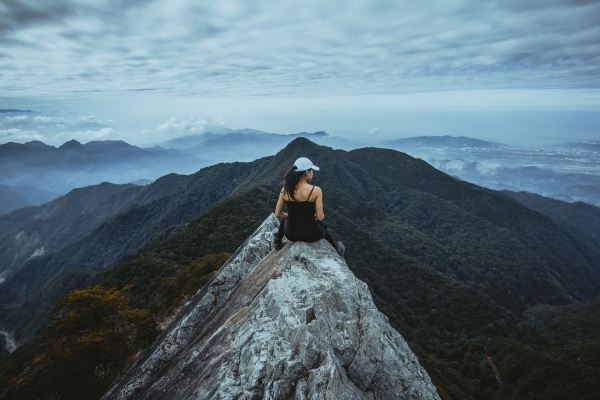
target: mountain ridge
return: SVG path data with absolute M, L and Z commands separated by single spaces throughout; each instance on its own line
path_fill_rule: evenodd
M 38 141 L 28 142 L 24 144 L 12 143 L 0 144 L 0 183 L 17 186 L 30 185 L 61 194 L 65 194 L 73 188 L 82 187 L 107 181 L 124 184 L 139 179 L 154 179 L 174 171 L 186 173 L 196 172 L 201 166 L 207 165 L 207 162 L 192 155 L 175 150 L 159 149 L 143 149 L 120 140 L 91 141 L 83 145 L 75 140 L 70 140 L 57 148 Z
M 343 195 L 349 199 L 333 196 L 335 186 L 332 176 L 340 179 L 340 186 L 348 179 L 342 172 L 345 166 L 355 173 L 359 164 L 346 162 L 336 156 L 346 153 L 323 149 L 322 160 L 337 161 L 329 164 L 317 164 L 323 168 L 315 177 L 315 183 L 324 188 L 326 216 L 333 234 L 347 244 L 346 258 L 356 276 L 368 284 L 377 307 L 388 316 L 393 326 L 408 340 L 411 347 L 419 356 L 441 393 L 453 399 L 473 397 L 490 399 L 515 393 L 527 394 L 527 383 L 534 379 L 540 382 L 539 395 L 549 399 L 560 399 L 564 393 L 596 393 L 588 386 L 595 381 L 589 377 L 589 364 L 578 367 L 576 355 L 568 347 L 559 351 L 573 361 L 559 363 L 570 376 L 582 376 L 586 387 L 562 376 L 560 385 L 547 375 L 550 357 L 539 352 L 547 344 L 516 315 L 495 303 L 485 289 L 469 286 L 451 277 L 461 271 L 451 269 L 453 261 L 449 261 L 449 270 L 445 270 L 441 260 L 456 256 L 473 257 L 466 254 L 457 254 L 425 230 L 422 234 L 430 241 L 421 241 L 416 235 L 408 246 L 384 241 L 385 237 L 371 235 L 365 229 L 381 235 L 369 226 L 391 218 L 366 203 L 352 203 L 362 201 L 350 193 Z M 168 272 L 205 254 L 225 250 L 233 251 L 256 226 L 273 211 L 279 189 L 268 178 L 268 170 L 275 167 L 285 169 L 285 165 L 277 165 L 289 158 L 293 161 L 295 154 L 291 148 L 277 159 L 268 158 L 248 176 L 251 181 L 268 183 L 267 187 L 238 190 L 183 226 L 179 225 L 155 235 L 155 239 L 107 270 L 102 281 L 106 287 L 134 284 L 134 303 L 136 307 L 155 304 L 156 285 L 169 279 Z M 502 356 L 495 362 L 505 383 L 501 388 L 484 356 L 496 357 L 496 353 Z M 429 254 L 422 263 L 415 256 L 422 259 L 432 241 L 449 253 Z M 419 233 L 407 220 L 404 224 L 383 225 L 391 232 L 408 227 Z M 301 141 L 296 143 L 299 152 L 316 151 L 314 145 Z M 514 361 L 503 363 L 516 358 L 521 364 L 520 377 L 504 373 L 515 369 Z M 367 182 L 359 187 L 368 193 L 369 188 L 384 185 L 386 181 Z M 440 220 L 433 210 L 423 210 L 435 217 L 428 224 L 447 224 L 451 222 Z M 435 179 L 425 174 L 407 182 L 416 185 L 426 177 L 433 184 Z M 403 253 L 414 245 L 418 253 L 410 257 Z M 406 194 L 412 197 L 419 193 L 416 186 Z M 410 157 L 401 156 L 409 166 L 415 162 Z M 322 176 L 326 169 L 331 169 L 331 177 Z M 427 351 L 423 354 L 416 346 L 423 346 Z M 33 306 L 36 310 L 42 303 L 34 302 Z M 98 280 L 91 280 L 88 285 L 98 284 Z M 473 201 L 474 192 L 466 191 Z M 421 199 L 412 206 L 423 204 Z M 216 168 L 210 172 L 218 176 Z M 436 202 L 434 195 L 426 194 Z M 484 345 L 490 350 L 484 353 Z
M 502 143 L 493 142 L 461 136 L 453 136 L 446 135 L 442 136 L 421 136 L 397 139 L 384 141 L 379 143 L 387 147 L 395 148 L 398 147 L 399 149 L 406 146 L 428 146 L 436 148 L 449 146 L 454 148 L 469 147 L 501 147 L 505 148 L 512 147 Z
M 280 177 L 300 154 L 310 154 L 313 162 L 324 167 L 317 175 L 325 194 L 336 201 L 325 200 L 326 208 L 355 221 L 361 228 L 383 241 L 391 243 L 398 249 L 475 288 L 491 295 L 500 304 L 518 312 L 529 303 L 562 304 L 595 296 L 598 291 L 598 274 L 594 258 L 599 257 L 597 247 L 584 233 L 574 233 L 563 228 L 553 220 L 493 191 L 455 180 L 424 162 L 395 151 L 371 148 L 351 151 L 333 150 L 300 138 L 273 157 L 262 158 L 251 163 L 235 163 L 213 166 L 187 177 L 167 176 L 141 190 L 138 205 L 122 211 L 59 253 L 45 255 L 31 260 L 4 284 L 3 293 L 0 297 L 4 303 L 31 299 L 38 290 L 71 270 L 80 269 L 98 271 L 140 246 L 154 233 L 188 221 L 195 215 L 227 196 L 260 184 L 277 194 L 280 188 Z M 155 198 L 151 195 L 162 185 L 171 185 L 167 191 Z M 28 277 L 31 271 L 45 271 L 33 283 Z M 413 250 L 433 248 L 436 252 Z M 521 267 L 524 259 L 528 264 L 528 268 Z M 560 266 L 570 264 L 569 270 Z
M 103 399 L 196 397 L 209 399 L 226 397 L 283 398 L 290 396 L 308 398 L 319 396 L 325 388 L 329 397 L 349 399 L 386 399 L 410 397 L 424 399 L 439 399 L 435 389 L 401 336 L 388 325 L 386 317 L 375 308 L 366 285 L 355 278 L 329 244 L 322 240 L 313 244 L 297 243 L 288 245 L 278 252 L 271 251 L 271 239 L 279 224 L 272 213 L 243 244 L 213 278 L 185 306 L 152 346 L 136 362 Z M 188 375 L 189 379 L 181 380 L 180 374 Z

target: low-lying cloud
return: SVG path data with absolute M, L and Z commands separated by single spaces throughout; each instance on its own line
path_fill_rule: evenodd
M 209 127 L 221 127 L 226 125 L 227 123 L 226 119 L 222 118 L 211 120 L 204 119 L 198 120 L 194 118 L 190 118 L 186 120 L 178 120 L 173 117 L 163 124 L 159 125 L 157 130 L 161 133 L 193 133 L 202 133 Z
M 111 128 L 105 128 L 95 131 L 90 130 L 73 132 L 62 132 L 54 136 L 54 141 L 59 143 L 74 139 L 80 142 L 86 142 L 96 140 L 107 140 L 113 138 L 117 135 L 117 131 Z
M 17 128 L 10 128 L 8 129 L 0 130 L 0 143 L 10 142 L 14 142 L 21 143 L 27 141 L 39 140 L 43 140 L 45 138 L 35 131 L 30 131 Z
M 18 115 L 16 116 L 6 116 L 5 119 L 12 122 L 13 121 L 22 121 L 27 119 L 28 117 L 25 115 Z
M 49 123 L 53 121 L 54 120 L 50 117 L 44 116 L 35 116 L 34 115 L 33 120 L 37 122 Z
M 460 159 L 448 160 L 437 160 L 430 160 L 433 165 L 451 175 L 477 175 L 487 177 L 492 177 L 497 174 L 501 164 L 494 162 L 471 162 Z
M 204 131 L 204 127 L 209 122 L 205 120 L 196 120 L 192 118 L 188 120 L 184 120 L 178 121 L 173 117 L 168 121 L 163 124 L 159 125 L 158 130 L 161 132 L 178 133 L 183 131 L 193 133 L 199 133 Z
M 16 111 L 8 112 L 0 123 L 0 144 L 11 142 L 23 143 L 34 140 L 38 140 L 51 145 L 59 145 L 72 139 L 84 142 L 95 140 L 114 139 L 121 135 L 117 129 L 105 125 L 95 116 L 88 115 L 80 116 L 67 113 L 53 112 L 49 114 L 31 110 L 27 116 Z

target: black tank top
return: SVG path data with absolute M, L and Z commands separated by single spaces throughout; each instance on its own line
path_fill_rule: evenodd
M 295 201 L 287 201 L 286 204 L 288 212 L 288 217 L 285 224 L 285 228 L 284 232 L 289 239 L 293 237 L 301 241 L 314 241 L 322 238 L 322 230 L 320 226 L 315 220 L 315 202 L 310 202 L 309 200 L 315 187 L 313 186 L 306 201 L 301 202 Z

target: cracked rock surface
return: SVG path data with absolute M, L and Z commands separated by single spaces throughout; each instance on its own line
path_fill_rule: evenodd
M 104 399 L 407 399 L 440 399 L 429 377 L 403 339 L 389 324 L 386 317 L 376 309 L 366 284 L 358 280 L 332 247 L 324 240 L 313 243 L 287 243 L 281 251 L 271 251 L 271 238 L 279 223 L 272 214 L 238 250 L 211 281 L 207 283 L 184 308 L 150 348 L 144 352 L 123 377 L 105 394 Z

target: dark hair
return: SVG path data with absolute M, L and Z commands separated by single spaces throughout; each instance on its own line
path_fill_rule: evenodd
M 284 177 L 284 193 L 288 195 L 292 200 L 295 200 L 294 194 L 295 196 L 296 187 L 300 181 L 302 177 L 308 170 L 304 171 L 297 171 L 297 167 L 293 165 L 293 168 L 289 169 L 286 173 Z

